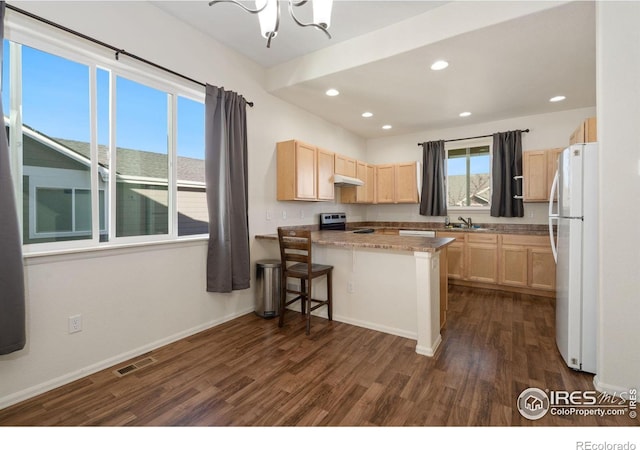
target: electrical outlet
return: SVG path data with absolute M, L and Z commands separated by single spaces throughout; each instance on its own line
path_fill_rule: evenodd
M 300 219 L 304 219 L 305 217 L 305 213 L 303 209 L 300 209 L 299 215 Z
M 534 213 L 533 211 L 529 211 L 528 213 L 528 217 L 530 218 L 534 218 Z
M 271 221 L 272 219 L 272 212 L 271 210 L 267 210 L 266 213 L 266 219 L 267 221 Z
M 283 210 L 282 213 L 282 219 L 285 220 L 287 219 L 287 214 L 286 210 Z
M 79 314 L 72 316 L 68 317 L 68 332 L 69 334 L 76 333 L 82 331 L 82 316 Z
M 348 293 L 354 293 L 355 291 L 354 282 L 351 280 L 350 280 L 347 287 Z

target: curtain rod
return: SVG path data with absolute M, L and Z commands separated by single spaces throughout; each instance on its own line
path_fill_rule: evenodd
M 6 8 L 36 20 L 94 43 L 109 49 L 115 51 L 115 59 L 119 61 L 119 55 L 124 55 L 136 60 L 192 82 L 206 88 L 206 84 L 197 80 L 145 59 L 121 49 L 87 35 L 74 30 L 19 8 L 6 3 Z M 250 101 L 246 101 L 248 106 L 253 107 L 254 103 Z
M 491 137 L 494 135 L 492 134 L 487 134 L 489 135 L 473 136 L 474 137 L 461 138 L 445 140 L 444 142 L 451 142 L 465 140 L 482 138 L 487 137 Z M 531 130 L 527 129 L 523 129 L 525 130 L 514 130 L 516 131 L 520 131 L 524 133 L 527 133 Z M 416 145 L 420 146 L 424 143 L 419 143 Z

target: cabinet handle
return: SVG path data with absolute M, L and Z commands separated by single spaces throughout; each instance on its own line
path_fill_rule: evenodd
M 514 195 L 513 198 L 516 199 L 524 199 L 524 196 L 520 195 Z
M 523 179 L 523 175 L 519 175 L 521 176 L 513 176 L 513 178 L 514 180 Z

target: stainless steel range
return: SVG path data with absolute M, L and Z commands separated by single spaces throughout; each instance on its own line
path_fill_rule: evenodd
M 320 213 L 320 230 L 346 230 L 346 213 Z

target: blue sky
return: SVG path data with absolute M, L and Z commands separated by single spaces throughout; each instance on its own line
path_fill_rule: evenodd
M 481 156 L 473 156 L 471 159 L 470 170 L 472 174 L 490 173 L 490 157 L 486 154 Z M 466 174 L 466 158 L 452 158 L 447 160 L 447 171 L 448 175 L 462 175 Z
M 88 142 L 90 137 L 89 125 L 89 70 L 87 66 L 23 46 L 22 58 L 23 68 L 23 120 L 25 124 L 49 136 Z M 116 146 L 167 154 L 167 94 L 124 78 L 118 78 L 116 82 Z M 204 104 L 180 97 L 178 101 L 178 155 L 204 159 Z M 109 72 L 99 68 L 98 73 L 98 143 L 108 144 L 109 108 Z M 6 40 L 4 44 L 3 85 L 3 110 L 8 116 L 9 96 L 9 46 Z

